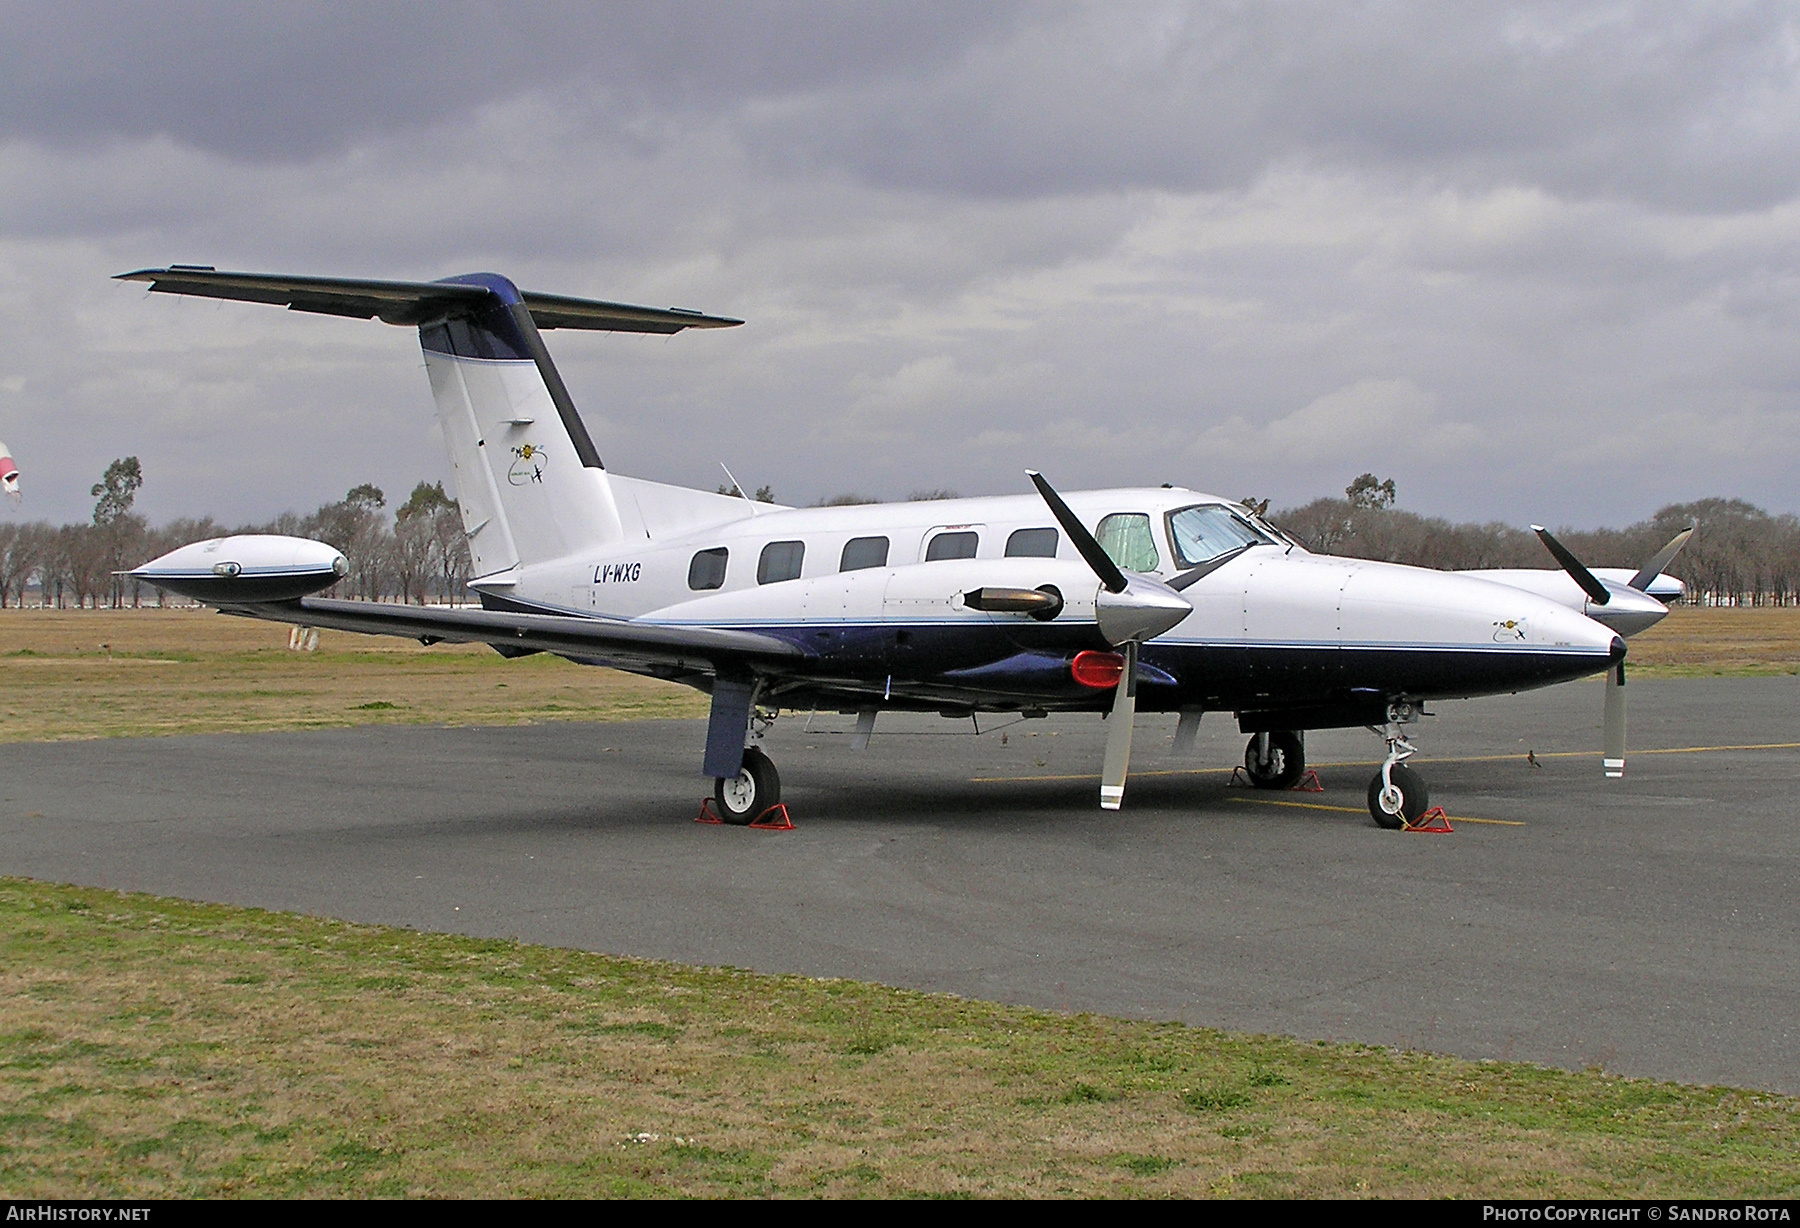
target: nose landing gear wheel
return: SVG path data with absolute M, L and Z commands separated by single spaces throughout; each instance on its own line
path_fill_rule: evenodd
M 1397 762 L 1389 770 L 1392 792 L 1385 790 L 1382 772 L 1378 771 L 1371 780 L 1367 794 L 1369 812 L 1381 828 L 1397 830 L 1417 823 L 1429 806 L 1429 793 L 1421 774 Z
M 732 825 L 749 825 L 758 815 L 780 802 L 780 779 L 774 764 L 759 748 L 750 747 L 745 750 L 741 769 L 736 778 L 716 778 L 714 795 L 722 822 Z
M 1274 731 L 1267 734 L 1267 760 L 1259 760 L 1258 753 L 1262 734 L 1252 736 L 1246 748 L 1244 764 L 1247 776 L 1255 787 L 1263 789 L 1289 789 L 1299 782 L 1305 771 L 1304 747 L 1300 734 L 1290 731 Z

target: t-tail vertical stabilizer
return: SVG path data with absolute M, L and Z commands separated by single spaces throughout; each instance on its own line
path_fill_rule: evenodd
M 620 539 L 623 528 L 609 477 L 541 338 L 540 330 L 557 328 L 671 334 L 690 328 L 732 327 L 742 321 L 674 308 L 651 308 L 518 290 L 508 278 L 493 274 L 471 274 L 429 283 L 222 272 L 208 266 L 172 266 L 118 275 L 120 280 L 147 282 L 151 291 L 284 305 L 293 310 L 417 326 L 478 576 L 495 576 L 522 565 L 544 562 Z
M 496 576 L 524 563 L 542 562 L 619 540 L 623 535 L 618 510 L 602 461 L 558 374 L 522 296 L 508 279 L 490 273 L 447 279 L 447 284 L 480 286 L 491 293 L 478 310 L 419 325 L 420 341 L 450 459 L 477 577 Z

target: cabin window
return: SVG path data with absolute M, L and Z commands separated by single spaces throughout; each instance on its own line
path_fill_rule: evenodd
M 926 561 L 968 559 L 976 557 L 978 545 L 978 533 L 971 531 L 943 532 L 934 537 L 927 548 Z
M 840 572 L 886 567 L 889 550 L 889 539 L 883 536 L 853 538 L 844 545 L 840 561 Z
M 1252 545 L 1273 544 L 1270 538 L 1230 512 L 1224 505 L 1214 504 L 1186 508 L 1171 513 L 1167 519 L 1178 563 L 1185 568 L 1197 566 L 1223 554 Z
M 803 541 L 779 541 L 767 544 L 761 552 L 757 570 L 757 580 L 760 585 L 795 579 L 800 577 L 805 548 Z
M 1009 537 L 1004 552 L 1006 557 L 1037 557 L 1052 558 L 1056 556 L 1059 540 L 1056 528 L 1029 528 L 1014 531 Z
M 693 556 L 688 573 L 688 587 L 697 591 L 722 588 L 725 580 L 729 550 L 723 546 L 698 552 Z
M 1154 572 L 1160 563 L 1154 540 L 1149 515 L 1141 513 L 1119 513 L 1107 516 L 1100 521 L 1095 537 L 1106 554 L 1123 570 L 1145 573 Z

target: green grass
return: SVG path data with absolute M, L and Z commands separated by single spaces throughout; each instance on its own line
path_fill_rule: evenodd
M 1195 1027 L 1036 1011 L 843 981 L 751 975 L 0 878 L 0 1193 L 14 1197 L 765 1195 L 1332 1195 L 1574 1197 L 1794 1197 L 1800 1190 L 1800 1103 L 1785 1097 L 1374 1048 L 1227 1034 Z

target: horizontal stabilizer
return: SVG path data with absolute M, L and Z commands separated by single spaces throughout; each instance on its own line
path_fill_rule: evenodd
M 494 299 L 489 287 L 469 281 L 415 282 L 222 272 L 206 267 L 176 266 L 118 274 L 116 280 L 145 282 L 156 292 L 282 305 L 293 310 L 365 319 L 376 318 L 394 325 L 417 325 L 479 312 Z M 675 308 L 663 309 L 523 291 L 520 296 L 539 330 L 557 328 L 671 334 L 690 328 L 720 328 L 740 325 L 743 321 Z

